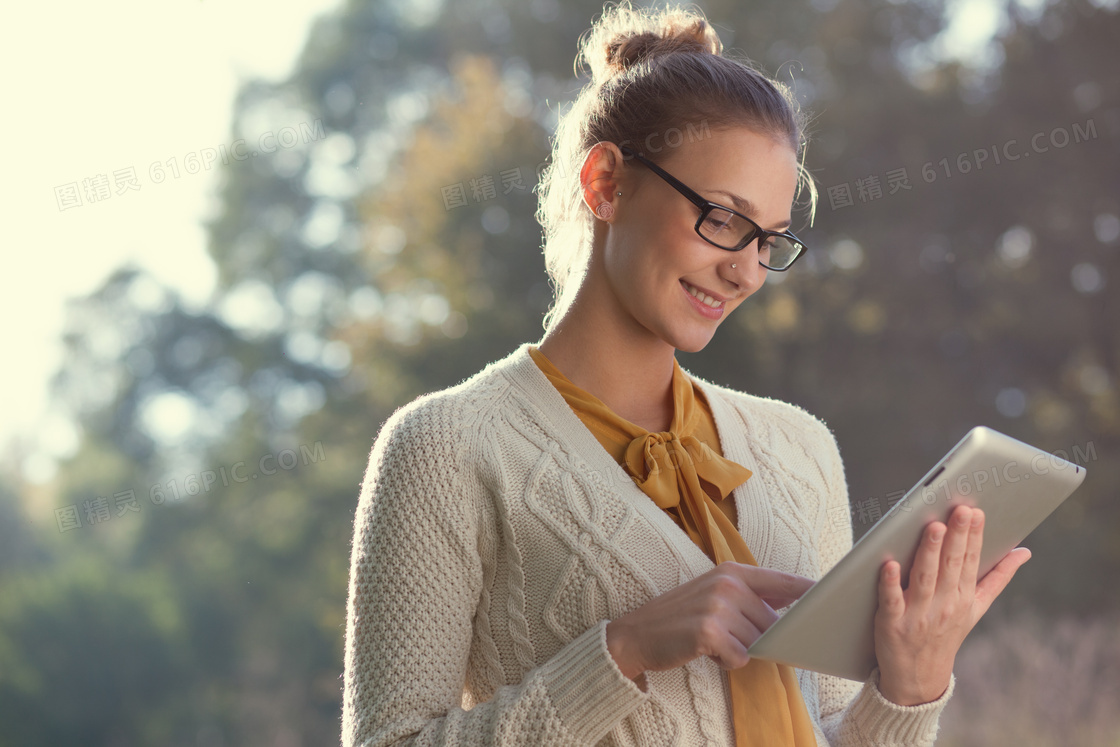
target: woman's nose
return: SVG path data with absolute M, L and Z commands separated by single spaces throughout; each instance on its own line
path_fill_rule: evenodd
M 758 239 L 755 239 L 740 251 L 735 263 L 737 268 L 733 272 L 732 279 L 749 291 L 758 288 L 765 279 L 767 271 L 759 262 L 758 247 Z

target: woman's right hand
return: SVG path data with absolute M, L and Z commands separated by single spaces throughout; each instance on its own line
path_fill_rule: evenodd
M 608 649 L 625 676 L 637 680 L 644 671 L 661 671 L 681 666 L 702 655 L 707 655 L 723 668 L 729 670 L 744 666 L 750 660 L 746 649 L 779 617 L 775 611 L 800 598 L 816 581 L 806 577 L 752 565 L 726 561 L 706 573 L 654 598 L 644 605 L 608 623 L 606 633 Z

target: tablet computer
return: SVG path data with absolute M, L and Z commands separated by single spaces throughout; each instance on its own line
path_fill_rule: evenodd
M 877 664 L 874 648 L 874 619 L 878 606 L 880 568 L 890 558 L 899 561 L 904 590 L 925 527 L 933 520 L 945 522 L 959 502 L 984 510 L 985 524 L 978 581 L 1052 513 L 1085 480 L 1086 468 L 983 426 L 972 429 L 854 544 L 850 551 L 799 599 L 779 613 L 780 617 L 747 649 L 750 656 L 863 682 Z

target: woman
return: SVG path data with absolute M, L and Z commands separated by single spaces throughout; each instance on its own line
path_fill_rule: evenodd
M 962 505 L 949 522 L 929 524 L 904 593 L 895 561 L 883 564 L 875 637 L 879 666 L 864 684 L 746 657 L 746 647 L 852 547 L 851 526 L 832 519 L 847 514 L 847 489 L 837 444 L 825 424 L 794 405 L 730 390 L 685 372 L 673 355 L 705 348 L 719 324 L 763 284 L 768 270 L 786 270 L 805 249 L 788 229 L 799 186 L 816 196 L 801 163 L 803 121 L 786 89 L 742 63 L 721 56 L 720 40 L 701 15 L 676 8 L 653 12 L 611 7 L 584 38 L 581 52 L 594 78 L 560 122 L 551 166 L 543 177 L 539 218 L 546 231 L 546 263 L 558 294 L 539 344 L 527 344 L 454 387 L 421 397 L 393 414 L 378 433 L 363 483 L 355 525 L 348 612 L 343 727 L 343 745 L 434 744 L 491 745 L 932 745 L 941 711 L 953 692 L 952 664 L 960 643 L 1030 553 L 1016 549 L 979 585 L 976 579 L 983 515 Z

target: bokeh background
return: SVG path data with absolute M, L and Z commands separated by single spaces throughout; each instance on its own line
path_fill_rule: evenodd
M 572 70 L 577 40 L 603 6 L 581 0 L 349 0 L 320 13 L 300 35 L 275 41 L 297 47 L 289 73 L 274 79 L 243 75 L 232 89 L 230 125 L 208 155 L 173 148 L 134 172 L 75 168 L 36 196 L 60 223 L 133 180 L 149 195 L 164 180 L 207 168 L 214 182 L 197 237 L 211 267 L 210 289 L 201 300 L 169 275 L 129 259 L 67 304 L 58 363 L 49 381 L 52 428 L 9 441 L 0 472 L 0 745 L 333 745 L 339 738 L 345 600 L 353 511 L 371 443 L 390 412 L 420 394 L 454 384 L 526 341 L 538 339 L 549 298 L 533 192 L 558 115 L 588 78 Z M 813 226 L 802 212 L 793 226 L 813 250 L 786 275 L 777 274 L 724 324 L 704 352 L 678 355 L 683 366 L 718 383 L 803 405 L 833 428 L 845 460 L 857 539 L 972 425 L 985 424 L 1086 466 L 1085 484 L 1024 542 L 1034 555 L 970 636 L 957 660 L 958 691 L 941 720 L 943 745 L 1120 745 L 1120 465 L 1120 18 L 1117 1 L 709 0 L 698 4 L 716 26 L 726 47 L 791 85 L 814 116 L 807 159 L 822 194 Z M 184 44 L 204 65 L 207 41 L 152 15 L 130 22 L 147 42 Z M 79 247 L 54 247 L 60 268 L 116 244 L 108 230 L 90 233 Z M 269 35 L 269 13 L 220 32 L 233 41 Z M 4 247 L 11 268 L 37 249 L 30 239 Z M 134 98 L 157 96 L 163 86 L 156 67 L 149 86 L 114 93 Z M 20 346 L 5 343 L 5 369 L 21 367 Z M 56 281 L 39 276 L 18 281 L 31 293 Z M 112 79 L 101 79 L 91 101 L 115 92 Z M 149 233 L 156 253 L 176 237 Z M 9 332 L 33 322 L 7 313 Z

